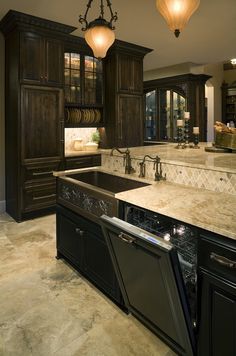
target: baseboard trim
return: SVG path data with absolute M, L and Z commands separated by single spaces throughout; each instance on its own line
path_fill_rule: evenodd
M 0 214 L 5 212 L 6 210 L 6 201 L 4 200 L 5 201 L 0 201 Z

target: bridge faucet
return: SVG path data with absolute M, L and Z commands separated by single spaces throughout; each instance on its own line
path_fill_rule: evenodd
M 125 166 L 125 174 L 130 174 L 136 171 L 134 170 L 133 166 L 132 168 L 131 161 L 130 151 L 127 147 L 127 149 L 123 151 L 118 148 L 116 148 L 116 147 L 112 149 L 110 155 L 113 156 L 113 153 L 115 150 L 120 153 L 124 155 L 123 157 Z
M 143 159 L 139 164 L 140 164 L 140 172 L 139 177 L 145 177 L 145 162 L 146 158 L 150 158 L 149 159 L 154 162 L 153 170 L 154 168 L 155 170 L 155 181 L 166 180 L 166 174 L 164 177 L 162 174 L 162 168 L 160 158 L 159 156 L 153 157 L 152 157 L 149 155 L 145 155 Z

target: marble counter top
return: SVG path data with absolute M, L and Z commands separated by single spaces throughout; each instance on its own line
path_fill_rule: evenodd
M 176 184 L 165 182 L 158 182 L 149 186 L 116 194 L 116 198 L 121 200 L 170 217 L 181 221 L 236 240 L 236 197 L 228 194 L 214 192 L 203 189 L 198 189 Z
M 161 159 L 163 163 L 169 163 L 173 165 L 181 165 L 183 166 L 200 168 L 225 172 L 236 173 L 236 153 L 219 153 L 207 152 L 205 151 L 206 143 L 200 143 L 200 149 L 193 149 L 189 148 L 185 149 L 175 149 L 176 143 L 168 143 L 168 144 L 148 146 L 142 146 L 130 148 L 131 158 L 142 159 L 145 154 L 148 154 L 152 156 L 158 155 Z M 111 150 L 101 150 L 101 154 L 110 154 Z M 115 151 L 114 151 L 114 155 L 121 155 Z
M 61 176 L 73 172 L 92 170 L 96 169 L 111 174 L 122 176 L 128 178 L 151 183 L 148 186 L 115 194 L 116 198 L 124 202 L 127 202 L 181 221 L 198 227 L 236 240 L 236 196 L 228 194 L 209 191 L 204 189 L 194 188 L 178 184 L 170 183 L 165 181 L 159 182 L 154 182 L 150 180 L 138 178 L 132 175 L 122 174 L 118 174 L 108 170 L 105 170 L 100 167 L 94 168 L 87 168 L 70 171 L 55 172 L 55 176 Z

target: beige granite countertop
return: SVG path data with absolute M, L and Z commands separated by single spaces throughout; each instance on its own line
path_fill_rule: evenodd
M 111 171 L 105 170 L 100 167 L 88 168 L 67 171 L 55 172 L 54 176 L 62 176 L 68 173 L 74 172 L 93 170 L 100 170 L 107 173 L 150 183 L 148 186 L 119 193 L 115 194 L 116 198 L 122 201 L 127 202 L 181 221 L 198 227 L 236 240 L 236 196 L 228 194 L 215 192 L 207 190 L 166 182 L 155 182 L 152 180 L 138 178 L 132 175 L 122 174 L 118 174 Z
M 145 146 L 133 147 L 129 148 L 131 153 L 131 158 L 142 159 L 145 154 L 149 154 L 154 156 L 157 155 L 161 158 L 162 162 L 178 165 L 182 165 L 192 167 L 214 170 L 228 172 L 232 173 L 236 173 L 236 153 L 219 153 L 207 152 L 205 151 L 206 143 L 200 143 L 200 149 L 193 149 L 189 148 L 185 149 L 176 149 L 176 143 L 168 143 L 168 144 Z M 101 153 L 106 154 L 110 154 L 111 150 L 101 150 Z M 115 151 L 114 151 L 114 155 L 121 155 Z
M 181 221 L 236 240 L 236 196 L 210 191 L 203 189 L 199 189 L 177 184 L 165 182 L 156 182 L 149 186 L 116 194 L 115 197 L 120 200 L 127 202 Z

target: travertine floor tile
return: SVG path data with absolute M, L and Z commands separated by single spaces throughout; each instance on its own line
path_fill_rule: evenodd
M 5 214 L 0 216 L 0 356 L 7 356 L 73 356 L 170 356 L 175 354 L 168 347 L 134 318 L 125 314 L 115 305 L 76 271 L 63 261 L 55 259 L 56 250 L 55 245 L 55 215 L 28 221 L 18 224 Z

